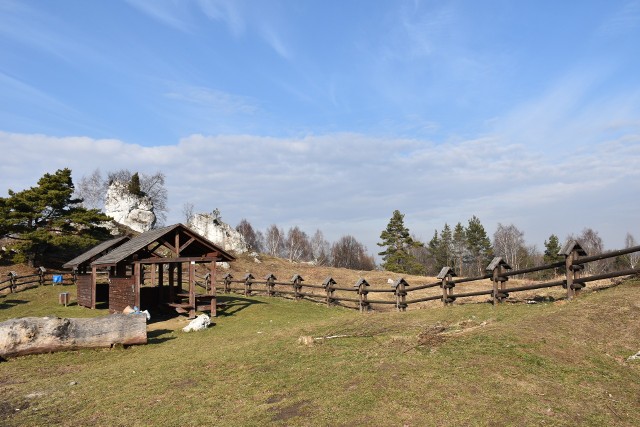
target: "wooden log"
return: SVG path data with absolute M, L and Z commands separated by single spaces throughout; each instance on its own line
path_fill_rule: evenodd
M 0 323 L 0 357 L 4 358 L 25 355 L 86 348 L 92 348 L 111 347 L 116 344 L 128 345 L 141 344 L 147 344 L 146 317 L 143 315 L 133 315 L 115 314 L 94 318 L 67 318 L 47 317 L 41 318 L 31 317 L 12 319 Z

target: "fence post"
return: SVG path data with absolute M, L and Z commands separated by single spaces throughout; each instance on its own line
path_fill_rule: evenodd
M 330 276 L 323 281 L 322 286 L 324 287 L 326 294 L 326 301 L 327 307 L 331 306 L 333 302 L 333 291 L 334 293 L 333 285 L 337 284 L 337 282 Z
M 247 296 L 251 295 L 252 289 L 251 291 L 252 280 L 254 277 L 251 273 L 247 273 L 244 278 L 245 282 L 244 283 L 244 295 Z
M 503 274 L 508 270 L 513 269 L 500 257 L 495 257 L 487 267 L 486 270 L 492 272 L 493 291 L 492 296 L 492 301 L 493 305 L 503 301 L 508 297 L 508 293 L 504 292 L 508 278 L 508 277 Z
M 444 305 L 446 306 L 453 303 L 456 297 L 452 296 L 452 291 L 455 286 L 451 279 L 456 276 L 457 276 L 453 268 L 446 266 L 448 267 L 443 267 L 437 277 L 441 282 L 440 286 L 442 289 L 442 300 Z
M 367 298 L 368 291 L 367 291 L 366 287 L 370 286 L 367 281 L 363 278 L 360 278 L 354 286 L 357 290 L 359 298 L 359 309 L 361 313 L 367 311 L 368 311 L 369 305 Z
M 563 287 L 566 287 L 567 291 L 567 299 L 571 299 L 576 296 L 576 292 L 583 288 L 585 284 L 576 281 L 580 276 L 580 272 L 585 266 L 581 264 L 572 265 L 574 261 L 578 260 L 579 256 L 586 256 L 587 254 L 580 244 L 574 240 L 570 240 L 563 247 L 558 254 L 565 257 L 565 271 L 566 277 Z
M 398 311 L 402 312 L 406 311 L 407 306 L 406 301 L 406 294 L 407 296 L 406 288 L 410 284 L 403 278 L 399 278 L 392 286 L 395 290 L 394 294 L 396 298 L 396 307 Z
M 209 272 L 207 273 L 206 273 L 204 277 L 205 283 L 205 290 L 208 295 L 210 291 L 211 281 L 211 273 Z
M 301 295 L 299 295 L 301 287 L 301 282 L 305 280 L 298 274 L 296 274 L 292 277 L 291 281 L 293 285 L 294 293 L 294 298 L 296 301 L 300 299 L 301 299 Z
M 223 277 L 224 289 L 224 293 L 230 293 L 230 287 L 231 281 L 233 277 L 230 273 L 228 273 Z
M 39 276 L 39 284 L 40 286 L 44 286 L 45 284 L 45 276 L 46 270 L 44 267 L 40 266 L 37 272 Z
M 266 282 L 267 290 L 267 294 L 269 297 L 273 296 L 275 292 L 274 293 L 275 280 L 277 280 L 276 276 L 272 273 L 271 273 L 265 277 L 267 284 Z
M 10 279 L 10 292 L 13 293 L 15 292 L 15 289 L 17 285 L 17 278 L 18 276 L 16 272 L 14 271 L 10 271 L 8 274 L 8 275 Z

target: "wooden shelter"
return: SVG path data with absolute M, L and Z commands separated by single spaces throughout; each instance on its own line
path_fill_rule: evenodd
M 123 236 L 108 240 L 99 244 L 73 259 L 64 264 L 63 268 L 73 269 L 76 273 L 77 295 L 78 304 L 83 306 L 95 308 L 96 301 L 101 298 L 97 296 L 102 292 L 98 292 L 97 277 L 97 271 L 92 271 L 91 267 L 91 263 L 130 240 L 130 236 Z M 102 299 L 106 300 L 106 291 L 104 297 Z
M 98 269 L 109 269 L 109 311 L 120 312 L 127 306 L 137 306 L 142 310 L 165 304 L 175 308 L 180 313 L 188 313 L 190 317 L 195 317 L 196 310 L 208 310 L 214 317 L 216 312 L 215 279 L 216 262 L 232 262 L 236 258 L 218 246 L 182 224 L 177 224 L 148 231 L 135 237 L 99 258 L 91 262 L 93 284 Z M 210 275 L 211 285 L 205 294 L 196 294 L 196 264 L 207 264 Z M 186 276 L 187 291 L 183 290 L 183 283 Z M 95 298 L 90 306 L 95 309 Z M 92 295 L 95 297 L 95 288 Z

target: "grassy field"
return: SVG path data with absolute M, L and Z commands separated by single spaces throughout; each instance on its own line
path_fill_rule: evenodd
M 178 329 L 187 323 L 181 317 L 149 324 L 149 344 L 129 348 L 86 350 L 20 357 L 0 363 L 0 426 L 84 425 L 105 426 L 295 425 L 316 426 L 337 425 L 425 426 L 472 425 L 640 425 L 640 362 L 626 359 L 640 350 L 640 281 L 630 281 L 613 288 L 585 293 L 575 300 L 540 304 L 504 304 L 496 307 L 482 303 L 411 310 L 405 313 L 383 312 L 364 314 L 342 308 L 330 308 L 310 302 L 261 297 L 222 296 L 231 304 L 207 331 L 186 334 Z M 106 314 L 104 310 L 90 310 L 75 306 L 57 306 L 57 294 L 63 289 L 74 294 L 73 287 L 40 287 L 0 298 L 0 320 L 26 316 L 86 317 Z M 298 343 L 301 336 L 324 337 L 337 335 L 345 337 L 315 340 L 311 346 Z

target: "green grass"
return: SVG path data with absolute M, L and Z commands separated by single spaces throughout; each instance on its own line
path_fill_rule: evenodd
M 625 360 L 640 349 L 640 283 L 630 282 L 615 288 L 586 294 L 569 303 L 487 305 L 470 304 L 397 313 L 372 313 L 363 315 L 350 310 L 275 298 L 253 297 L 239 310 L 215 319 L 216 325 L 202 332 L 188 334 L 168 329 L 150 332 L 148 345 L 127 348 L 73 351 L 16 358 L 0 364 L 0 425 L 188 426 L 209 425 L 257 426 L 268 425 L 418 425 L 640 425 L 640 363 Z M 57 293 L 74 289 L 47 286 L 0 298 L 0 320 L 16 317 L 54 315 L 72 317 L 103 315 L 104 311 L 57 305 Z M 305 346 L 298 343 L 299 336 L 317 337 L 340 334 L 350 335 Z

